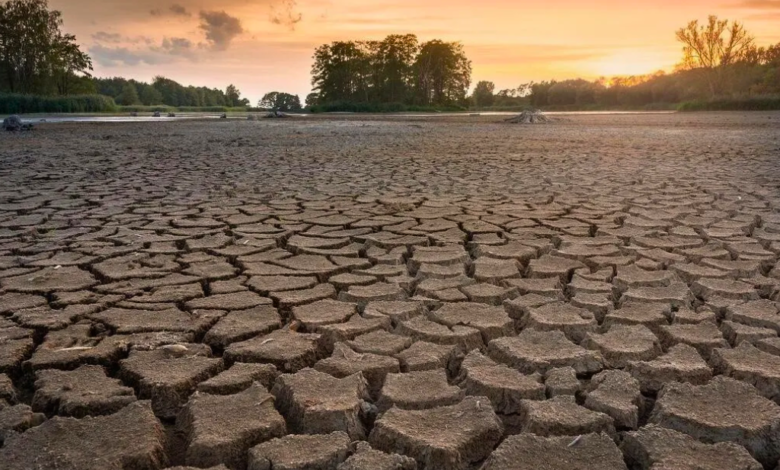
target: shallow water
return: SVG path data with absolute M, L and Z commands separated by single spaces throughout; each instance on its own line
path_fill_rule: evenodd
M 36 124 L 81 122 L 88 123 L 102 122 L 119 123 L 165 121 L 179 121 L 197 119 L 219 119 L 221 115 L 215 114 L 190 113 L 177 115 L 176 117 L 128 116 L 80 115 L 44 115 L 22 116 L 23 122 Z M 388 118 L 404 118 L 415 117 L 419 118 L 434 117 L 495 116 L 513 116 L 520 113 L 514 112 L 482 112 L 468 113 L 464 112 L 458 113 L 452 112 L 450 113 L 402 113 L 380 114 L 380 116 Z M 556 116 L 573 115 L 597 115 L 672 114 L 676 111 L 572 111 L 568 112 L 547 112 L 546 115 Z M 294 114 L 295 118 L 306 118 L 317 116 L 361 115 L 356 113 L 328 113 L 319 115 L 305 114 Z M 230 115 L 228 119 L 246 119 L 247 114 Z M 361 114 L 367 116 L 377 116 L 377 114 Z

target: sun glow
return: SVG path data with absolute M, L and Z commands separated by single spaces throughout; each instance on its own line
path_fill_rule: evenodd
M 675 57 L 674 53 L 668 55 L 655 51 L 631 50 L 623 50 L 598 59 L 588 64 L 584 64 L 584 68 L 590 69 L 594 75 L 610 77 L 613 76 L 622 76 L 643 75 L 650 74 L 656 71 L 665 69 L 670 70 L 673 68 Z

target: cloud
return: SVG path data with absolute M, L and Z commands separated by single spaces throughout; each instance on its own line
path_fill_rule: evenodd
M 183 38 L 175 38 L 177 37 L 169 38 L 167 37 L 163 39 L 160 47 L 156 47 L 152 49 L 169 55 L 185 57 L 194 60 L 196 59 L 195 52 L 195 45 L 189 39 Z
M 135 66 L 143 63 L 152 65 L 160 63 L 159 56 L 151 51 L 137 50 L 132 50 L 126 47 L 108 47 L 99 44 L 92 46 L 89 50 L 90 54 L 98 64 L 108 67 L 123 65 Z
M 222 51 L 227 50 L 233 40 L 244 32 L 241 22 L 238 18 L 231 16 L 223 11 L 201 11 L 200 14 L 201 23 L 199 28 L 204 31 L 208 42 L 213 50 Z
M 191 17 L 192 15 L 186 8 L 180 4 L 177 3 L 172 5 L 166 9 L 156 8 L 151 10 L 150 13 L 153 16 L 168 16 Z
M 121 43 L 123 40 L 123 36 L 117 33 L 111 33 L 100 31 L 93 34 L 92 37 L 93 40 L 98 42 L 115 43 Z
M 278 7 L 273 5 L 271 6 L 270 17 L 270 21 L 274 24 L 286 26 L 288 28 L 293 31 L 298 23 L 302 21 L 303 15 L 299 12 L 297 12 L 297 5 L 296 0 L 281 0 L 281 1 Z

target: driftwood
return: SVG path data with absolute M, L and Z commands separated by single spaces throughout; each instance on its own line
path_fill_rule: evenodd
M 553 120 L 544 115 L 540 110 L 526 110 L 519 115 L 505 120 L 505 122 L 512 123 L 525 124 L 548 123 L 552 122 Z
M 3 120 L 2 127 L 5 130 L 10 132 L 17 131 L 28 131 L 33 129 L 33 125 L 28 123 L 29 124 L 24 124 L 21 119 L 18 115 L 13 115 Z

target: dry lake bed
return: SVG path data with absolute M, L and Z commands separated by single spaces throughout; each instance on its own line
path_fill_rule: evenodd
M 333 116 L 254 121 L 232 120 L 126 123 L 47 123 L 28 134 L 0 134 L 0 469 L 157 470 L 171 467 L 243 470 L 587 470 L 775 470 L 780 453 L 780 112 L 559 116 L 549 125 L 508 125 L 498 117 Z

